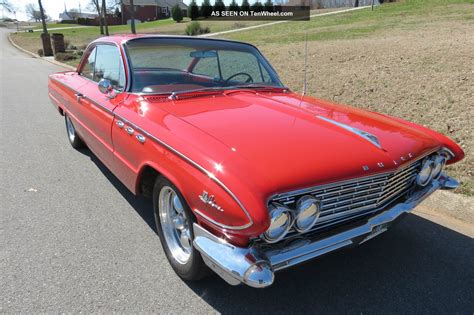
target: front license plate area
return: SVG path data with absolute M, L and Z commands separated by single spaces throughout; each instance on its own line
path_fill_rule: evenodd
M 359 244 L 361 244 L 381 234 L 386 231 L 387 231 L 389 224 L 390 223 L 384 223 L 373 227 L 371 233 L 360 242 Z

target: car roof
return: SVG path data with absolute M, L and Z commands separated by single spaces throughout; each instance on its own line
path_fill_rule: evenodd
M 124 44 L 129 41 L 136 39 L 151 38 L 164 38 L 183 39 L 204 40 L 223 41 L 248 45 L 254 47 L 254 45 L 244 42 L 231 40 L 206 37 L 201 37 L 181 35 L 162 35 L 140 34 L 119 34 L 115 35 L 101 37 L 93 41 L 92 43 L 96 43 L 105 42 L 114 43 L 119 45 Z

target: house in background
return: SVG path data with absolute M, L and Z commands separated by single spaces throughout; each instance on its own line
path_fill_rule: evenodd
M 79 11 L 75 10 L 71 10 L 69 11 L 65 8 L 64 12 L 60 13 L 59 16 L 59 22 L 66 23 L 64 22 L 69 22 L 76 23 L 79 18 L 90 19 L 94 19 L 98 17 L 98 14 L 92 13 L 83 13 Z
M 135 19 L 142 22 L 168 18 L 171 16 L 171 11 L 172 7 L 178 4 L 183 11 L 184 14 L 187 10 L 188 6 L 184 4 L 182 0 L 134 0 L 135 12 Z M 130 4 L 130 0 L 122 0 L 121 7 L 122 17 L 122 21 L 125 25 L 131 18 L 130 12 L 131 8 Z

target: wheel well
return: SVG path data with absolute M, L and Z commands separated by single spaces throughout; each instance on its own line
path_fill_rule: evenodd
M 140 178 L 139 176 L 138 194 L 150 198 L 152 197 L 154 185 L 156 178 L 161 174 L 153 168 L 149 166 L 145 166 L 141 173 Z

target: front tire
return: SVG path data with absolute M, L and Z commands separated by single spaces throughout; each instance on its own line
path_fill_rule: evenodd
M 84 147 L 84 144 L 82 140 L 77 133 L 71 119 L 69 115 L 65 114 L 65 119 L 66 129 L 69 141 L 71 145 L 74 149 L 79 149 Z
M 201 254 L 194 248 L 193 243 L 194 236 L 193 229 L 193 223 L 197 221 L 178 189 L 169 181 L 162 177 L 158 177 L 155 183 L 153 193 L 153 205 L 156 225 L 162 246 L 169 262 L 174 270 L 182 279 L 192 281 L 201 279 L 208 274 L 208 270 L 202 259 Z

